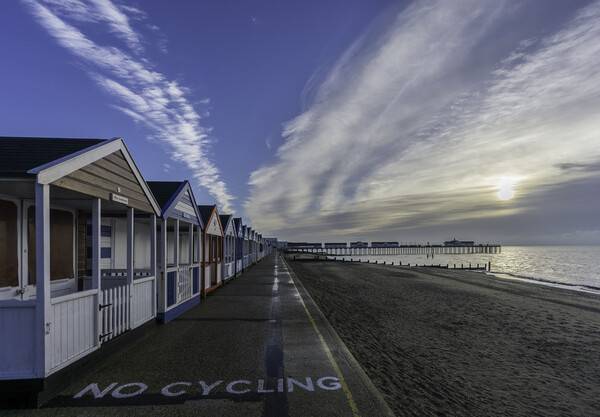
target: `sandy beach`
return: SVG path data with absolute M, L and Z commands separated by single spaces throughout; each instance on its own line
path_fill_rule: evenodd
M 464 416 L 587 416 L 600 415 L 600 296 L 498 278 L 477 272 L 322 261 L 301 261 L 288 258 L 288 263 L 349 349 L 398 416 L 435 415 Z

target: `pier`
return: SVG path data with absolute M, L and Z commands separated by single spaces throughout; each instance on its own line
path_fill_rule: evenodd
M 369 245 L 361 246 L 349 246 L 343 247 L 339 244 L 329 246 L 311 243 L 306 245 L 298 244 L 288 244 L 286 251 L 292 253 L 305 253 L 318 255 L 335 256 L 355 256 L 414 255 L 462 254 L 497 254 L 501 253 L 501 245 L 497 244 L 486 244 L 463 246 L 425 245 L 408 245 L 386 246 Z

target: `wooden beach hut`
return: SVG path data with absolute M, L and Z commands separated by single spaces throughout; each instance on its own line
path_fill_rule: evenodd
M 223 283 L 235 277 L 236 268 L 235 259 L 235 247 L 237 235 L 236 232 L 234 219 L 232 215 L 220 215 L 220 219 L 224 234 L 223 243 Z
M 103 140 L 97 139 L 3 138 L 0 144 L 0 392 L 25 391 L 31 405 L 37 405 L 39 392 L 67 380 L 66 374 L 91 355 L 95 355 L 101 346 L 118 335 L 154 323 L 156 312 L 156 218 L 160 209 L 122 139 Z M 106 218 L 119 219 L 117 230 L 106 226 Z
M 174 182 L 150 181 L 148 184 L 161 209 L 157 256 L 158 264 L 158 274 L 157 293 L 158 305 L 157 318 L 165 324 L 200 302 L 201 278 L 202 233 L 203 223 L 189 181 Z
M 242 218 L 234 218 L 234 225 L 236 232 L 235 260 L 235 268 L 236 276 L 242 274 L 243 270 L 243 262 L 244 240 L 244 228 L 242 222 Z
M 202 259 L 202 279 L 201 290 L 204 295 L 222 285 L 222 269 L 223 237 L 224 235 L 217 207 L 216 205 L 199 205 L 198 208 L 204 224 L 204 229 L 202 233 L 203 256 Z

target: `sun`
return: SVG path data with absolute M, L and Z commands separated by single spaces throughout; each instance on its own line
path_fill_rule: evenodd
M 509 200 L 513 198 L 515 194 L 514 188 L 518 180 L 519 179 L 513 178 L 503 178 L 497 185 L 498 190 L 497 195 L 499 199 L 504 201 Z
M 506 188 L 502 188 L 498 191 L 497 195 L 500 200 L 509 200 L 514 197 L 514 190 L 510 187 L 504 187 Z

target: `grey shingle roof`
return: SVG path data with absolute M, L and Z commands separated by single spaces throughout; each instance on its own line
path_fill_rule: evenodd
M 156 200 L 161 208 L 164 209 L 167 204 L 173 196 L 180 188 L 185 181 L 147 181 L 147 183 Z
M 223 215 L 219 215 L 222 227 L 225 229 L 226 229 L 228 221 L 231 216 L 230 214 L 227 214 Z
M 241 226 L 242 218 L 240 217 L 238 218 L 234 218 L 235 226 L 236 231 L 241 231 Z
M 204 224 L 207 225 L 214 208 L 217 207 L 214 205 L 198 205 L 199 210 Z
M 100 143 L 106 141 L 106 139 L 77 139 L 53 138 L 9 137 L 0 137 L 0 175 L 9 176 L 28 176 L 27 171 L 34 168 L 56 160 Z

